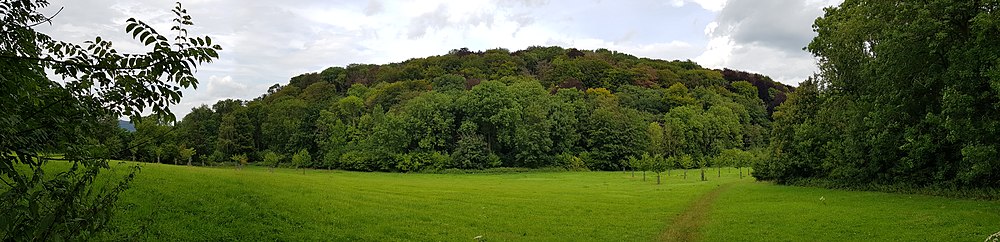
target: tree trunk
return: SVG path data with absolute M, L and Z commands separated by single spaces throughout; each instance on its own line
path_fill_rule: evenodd
M 721 167 L 719 167 L 718 170 L 718 177 L 721 177 Z
M 736 168 L 740 171 L 739 172 L 740 179 L 743 179 L 743 175 L 741 167 Z
M 643 181 L 646 181 L 646 171 L 644 170 L 642 174 L 643 174 Z
M 705 176 L 705 171 L 703 167 L 701 170 L 701 180 L 703 181 L 707 181 L 707 180 Z
M 192 164 L 192 158 L 189 157 L 187 162 L 187 166 L 191 166 Z
M 687 176 L 686 177 L 688 170 L 686 169 L 685 168 L 683 176 L 685 180 Z
M 633 177 L 634 179 L 635 175 L 635 170 L 634 167 L 631 171 L 631 177 Z
M 661 184 L 660 173 L 661 172 L 657 172 L 657 183 L 658 185 Z
M 159 155 L 157 155 L 157 162 L 158 164 L 161 163 L 161 160 Z

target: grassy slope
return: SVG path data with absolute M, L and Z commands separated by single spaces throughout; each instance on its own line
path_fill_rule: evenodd
M 733 175 L 703 183 L 691 176 L 686 180 L 676 176 L 657 187 L 653 176 L 646 183 L 618 172 L 448 175 L 444 174 L 407 174 L 310 171 L 305 175 L 288 169 L 278 169 L 274 174 L 260 168 L 237 171 L 232 169 L 191 167 L 145 164 L 142 172 L 123 200 L 130 208 L 115 223 L 130 232 L 141 226 L 147 226 L 147 238 L 161 240 L 410 240 L 423 241 L 454 240 L 467 241 L 480 234 L 490 240 L 591 241 L 651 241 L 690 201 L 720 184 L 739 179 Z
M 1000 201 L 977 201 L 915 195 L 845 191 L 816 188 L 778 186 L 765 183 L 740 183 L 721 194 L 716 201 L 710 216 L 710 223 L 702 229 L 703 238 L 712 241 L 733 241 L 755 239 L 773 241 L 981 241 L 1000 230 Z

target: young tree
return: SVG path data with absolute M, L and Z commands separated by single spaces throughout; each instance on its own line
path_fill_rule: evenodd
M 650 170 L 654 171 L 657 175 L 657 184 L 661 184 L 661 179 L 660 175 L 667 169 L 667 165 L 666 161 L 662 155 L 654 155 L 652 156 L 644 155 L 644 158 L 648 160 L 646 162 L 650 168 Z
M 268 166 L 269 168 L 269 172 L 273 172 L 276 167 L 280 165 L 282 159 L 283 159 L 282 155 L 279 154 L 275 152 L 269 150 L 264 152 L 263 157 L 264 164 Z
M 684 170 L 683 176 L 685 180 L 689 169 L 695 167 L 695 162 L 691 155 L 683 155 L 678 159 L 679 163 Z
M 156 163 L 160 164 L 161 162 L 161 158 L 166 151 L 165 150 L 163 146 L 157 146 L 155 147 L 151 147 L 152 151 L 156 157 Z
M 244 168 L 242 167 L 248 163 L 248 159 L 247 155 L 243 154 L 238 154 L 230 157 L 231 160 L 235 163 L 236 167 L 238 170 Z
M 100 121 L 105 118 L 126 116 L 137 120 L 143 111 L 174 118 L 168 107 L 179 102 L 182 88 L 194 87 L 198 83 L 193 74 L 197 66 L 215 59 L 220 48 L 207 37 L 189 38 L 186 30 L 193 23 L 179 3 L 176 8 L 173 29 L 179 34 L 171 41 L 140 20 L 128 19 L 126 31 L 151 50 L 145 53 L 121 53 L 111 47 L 111 42 L 98 37 L 81 45 L 63 42 L 35 30 L 35 26 L 59 19 L 44 15 L 37 11 L 50 5 L 46 0 L 0 1 L 0 78 L 0 118 L 0 174 L 7 178 L 0 186 L 4 194 L 0 198 L 0 230 L 4 241 L 66 241 L 87 240 L 105 229 L 120 194 L 136 174 L 138 168 L 134 167 L 123 180 L 106 187 L 92 185 L 101 170 L 109 167 L 106 151 L 102 151 L 101 133 L 107 130 Z M 75 165 L 57 175 L 46 174 L 45 164 L 51 159 L 40 154 L 49 151 L 64 151 L 64 159 Z M 48 79 L 48 73 L 61 77 L 61 81 Z
M 194 148 L 186 148 L 182 145 L 178 151 L 179 155 L 179 156 L 182 160 L 186 160 L 188 166 L 189 166 L 193 165 L 191 164 L 193 157 L 194 157 L 196 152 Z
M 312 161 L 312 159 L 307 149 L 301 149 L 300 151 L 294 154 L 292 158 L 292 162 L 293 166 L 297 169 L 301 168 L 302 169 L 302 173 L 305 174 L 305 167 L 309 165 Z

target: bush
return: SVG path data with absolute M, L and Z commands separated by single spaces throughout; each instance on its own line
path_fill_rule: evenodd
M 348 170 L 363 171 L 372 171 L 370 164 L 372 159 L 368 152 L 354 151 L 350 151 L 343 154 L 340 159 L 336 161 L 336 167 L 342 169 Z
M 557 164 L 566 170 L 573 171 L 589 171 L 586 165 L 581 158 L 568 153 L 562 153 L 556 157 L 557 161 Z

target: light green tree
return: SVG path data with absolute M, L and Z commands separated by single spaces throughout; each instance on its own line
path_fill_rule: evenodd
M 293 155 L 292 160 L 292 165 L 297 169 L 301 168 L 302 169 L 302 173 L 305 174 L 305 167 L 312 163 L 312 158 L 307 149 L 301 149 L 301 150 Z
M 231 160 L 234 161 L 235 165 L 236 165 L 237 169 L 241 169 L 247 164 L 249 159 L 248 158 L 246 154 L 238 154 L 230 157 Z
M 684 169 L 684 172 L 683 176 L 685 180 L 687 177 L 688 170 L 695 167 L 696 164 L 694 160 L 691 155 L 688 155 L 684 154 L 686 155 L 681 155 L 679 159 L 678 160 L 679 165 Z
M 280 165 L 282 159 L 283 159 L 282 155 L 279 154 L 275 152 L 269 150 L 264 152 L 263 157 L 264 164 L 268 166 L 270 172 L 273 172 L 276 167 Z
M 662 155 L 657 154 L 652 156 L 644 154 L 643 159 L 644 157 L 645 162 L 651 171 L 655 172 L 657 176 L 657 184 L 661 184 L 661 174 L 666 170 L 668 166 L 667 161 Z
M 186 160 L 188 166 L 189 166 L 193 165 L 191 164 L 193 157 L 194 157 L 196 152 L 194 148 L 186 148 L 183 146 L 181 146 L 178 151 L 179 155 L 179 156 L 182 160 Z

